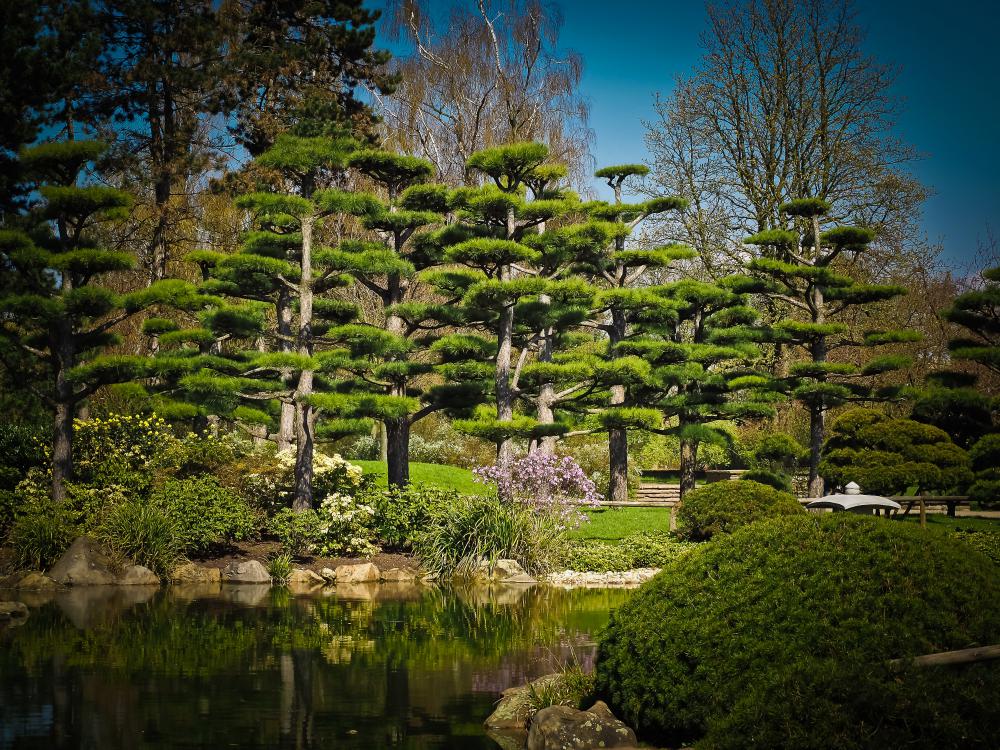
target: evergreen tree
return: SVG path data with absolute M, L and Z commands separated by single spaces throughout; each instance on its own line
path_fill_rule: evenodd
M 385 441 L 385 454 L 389 485 L 401 487 L 409 482 L 409 443 L 411 426 L 438 408 L 435 389 L 418 388 L 413 380 L 430 372 L 431 364 L 419 355 L 424 344 L 422 323 L 432 314 L 441 316 L 444 311 L 413 300 L 417 289 L 416 274 L 440 264 L 441 255 L 419 240 L 418 229 L 442 222 L 447 208 L 447 188 L 423 183 L 433 175 L 429 161 L 382 151 L 366 150 L 352 155 L 350 165 L 373 180 L 387 197 L 384 201 L 374 196 L 344 195 L 345 208 L 360 216 L 363 226 L 377 235 L 381 243 L 346 241 L 339 246 L 341 266 L 376 296 L 381 305 L 381 320 L 354 329 L 351 342 L 357 389 L 372 392 L 370 415 L 380 420 Z M 411 404 L 416 408 L 399 411 L 402 404 Z
M 0 260 L 5 278 L 0 303 L 4 319 L 2 333 L 24 352 L 46 364 L 54 375 L 51 389 L 43 395 L 52 409 L 52 495 L 59 502 L 66 497 L 66 482 L 73 478 L 73 421 L 78 405 L 103 385 L 130 381 L 146 375 L 149 361 L 142 357 L 101 354 L 102 350 L 118 341 L 113 331 L 118 324 L 150 304 L 167 303 L 189 291 L 183 282 L 166 282 L 129 295 L 119 295 L 108 285 L 115 273 L 133 268 L 133 258 L 124 253 L 104 249 L 95 244 L 95 230 L 102 224 L 122 217 L 132 203 L 128 193 L 82 180 L 85 167 L 103 154 L 106 145 L 92 141 L 69 141 L 40 145 L 22 152 L 20 160 L 24 173 L 32 178 L 43 201 L 23 220 L 29 231 L 5 230 L 0 234 Z
M 874 376 L 905 366 L 908 362 L 905 357 L 889 356 L 876 357 L 859 366 L 846 361 L 830 361 L 830 355 L 848 348 L 871 347 L 915 339 L 916 334 L 908 331 L 869 331 L 860 342 L 848 335 L 848 327 L 836 319 L 846 310 L 890 299 L 906 292 L 902 287 L 859 283 L 834 269 L 840 257 L 863 252 L 875 234 L 866 228 L 839 226 L 822 231 L 822 222 L 830 210 L 830 204 L 818 198 L 803 198 L 783 204 L 780 210 L 789 220 L 792 228 L 766 230 L 747 238 L 744 242 L 764 248 L 762 255 L 750 262 L 749 267 L 756 280 L 747 279 L 742 289 L 759 293 L 772 300 L 787 305 L 797 316 L 780 321 L 773 328 L 773 340 L 783 345 L 798 347 L 806 352 L 807 360 L 791 365 L 788 380 L 792 395 L 807 408 L 810 418 L 809 494 L 815 498 L 824 495 L 823 479 L 818 472 L 825 432 L 825 416 L 830 407 L 849 402 L 873 400 L 893 393 L 877 391 L 874 386 Z
M 561 430 L 557 424 L 542 426 L 533 418 L 515 415 L 519 378 L 528 354 L 523 345 L 518 362 L 514 362 L 516 310 L 521 303 L 546 292 L 547 281 L 531 269 L 543 255 L 524 242 L 525 237 L 556 216 L 566 212 L 570 204 L 566 199 L 541 196 L 528 201 L 526 192 L 530 182 L 546 175 L 538 171 L 549 153 L 543 144 L 523 143 L 490 148 L 472 155 L 468 161 L 469 169 L 484 175 L 491 183 L 479 188 L 462 188 L 453 193 L 451 203 L 460 223 L 446 236 L 445 260 L 468 267 L 467 271 L 442 271 L 428 277 L 445 297 L 455 303 L 455 311 L 463 323 L 495 337 L 495 346 L 481 340 L 464 339 L 461 345 L 469 355 L 478 356 L 486 349 L 492 349 L 495 414 L 462 424 L 462 428 L 498 444 L 498 462 L 508 464 L 512 456 L 511 437 L 538 437 Z
M 598 315 L 604 319 L 598 325 L 608 336 L 608 351 L 613 354 L 628 333 L 631 314 L 643 308 L 643 298 L 647 293 L 639 283 L 648 270 L 665 268 L 676 261 L 693 257 L 694 251 L 678 244 L 648 250 L 626 249 L 627 240 L 632 231 L 650 216 L 684 209 L 685 201 L 674 198 L 657 198 L 640 204 L 626 204 L 623 200 L 624 184 L 629 178 L 648 174 L 648 168 L 637 163 L 600 168 L 594 176 L 604 179 L 614 192 L 615 204 L 599 203 L 590 204 L 590 213 L 593 218 L 613 223 L 610 240 L 597 255 L 583 258 L 581 269 L 591 282 L 608 290 L 599 298 L 602 302 Z M 609 499 L 617 501 L 627 500 L 628 455 L 627 425 L 613 425 L 608 429 L 609 451 Z M 613 407 L 625 403 L 625 384 L 611 385 L 609 404 Z
M 982 288 L 961 294 L 955 300 L 951 308 L 945 311 L 944 317 L 951 322 L 960 325 L 968 331 L 968 335 L 949 341 L 949 348 L 955 359 L 973 362 L 994 373 L 1000 373 L 1000 267 L 983 270 L 982 277 L 985 283 Z
M 396 79 L 387 72 L 388 52 L 374 50 L 375 24 L 381 13 L 364 8 L 362 0 L 336 0 L 269 2 L 238 0 L 222 5 L 222 18 L 231 35 L 230 63 L 235 74 L 231 82 L 235 113 L 230 130 L 254 158 L 270 148 L 279 134 L 287 132 L 302 136 L 335 136 L 342 132 L 364 136 L 375 121 L 367 104 L 355 94 L 361 84 L 380 94 L 391 94 Z

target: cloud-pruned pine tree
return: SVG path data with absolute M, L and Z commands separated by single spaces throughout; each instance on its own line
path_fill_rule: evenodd
M 461 428 L 498 445 L 498 461 L 504 465 L 511 460 L 513 437 L 536 438 L 561 431 L 560 424 L 542 424 L 528 415 L 515 415 L 520 373 L 528 358 L 525 345 L 516 363 L 513 356 L 518 332 L 515 322 L 519 305 L 545 294 L 549 282 L 534 270 L 543 254 L 524 241 L 526 237 L 576 204 L 564 196 L 550 197 L 542 190 L 529 200 L 526 194 L 533 181 L 548 182 L 554 174 L 542 168 L 549 152 L 542 143 L 518 143 L 487 149 L 472 155 L 467 162 L 470 170 L 483 175 L 487 183 L 479 188 L 461 188 L 453 192 L 449 201 L 458 221 L 442 238 L 445 260 L 466 269 L 436 271 L 426 277 L 453 306 L 453 319 L 482 332 L 485 337 L 443 340 L 439 347 L 465 350 L 471 364 L 489 350 L 492 354 L 492 394 L 495 406 L 493 415 L 480 410 L 476 419 L 458 422 Z M 484 374 L 482 368 L 474 366 L 458 373 L 463 380 L 472 369 Z M 448 362 L 453 373 L 463 369 L 457 361 Z
M 753 277 L 743 287 L 787 306 L 795 315 L 774 324 L 772 334 L 774 341 L 803 350 L 807 358 L 790 366 L 788 379 L 791 395 L 806 407 L 810 420 L 809 494 L 815 497 L 824 495 L 824 483 L 819 471 L 827 411 L 832 407 L 849 402 L 864 402 L 890 396 L 892 392 L 876 390 L 877 376 L 907 365 L 906 357 L 887 355 L 870 359 L 861 366 L 845 361 L 831 361 L 830 355 L 846 349 L 871 348 L 886 344 L 915 340 L 916 334 L 909 331 L 869 330 L 860 341 L 850 334 L 849 326 L 837 320 L 846 310 L 890 299 L 906 292 L 900 286 L 859 283 L 834 269 L 839 258 L 863 252 L 874 237 L 873 231 L 862 227 L 836 226 L 822 231 L 831 204 L 819 198 L 803 198 L 783 204 L 780 211 L 789 219 L 789 228 L 765 230 L 747 238 L 745 243 L 763 248 L 763 253 L 748 264 Z
M 414 157 L 375 150 L 363 150 L 351 156 L 349 165 L 373 181 L 384 197 L 343 193 L 344 210 L 357 215 L 364 227 L 378 236 L 378 242 L 346 241 L 338 247 L 339 264 L 374 295 L 380 304 L 379 319 L 353 327 L 350 338 L 355 389 L 370 393 L 368 415 L 382 422 L 389 485 L 402 487 L 409 482 L 409 447 L 411 426 L 441 406 L 436 399 L 437 389 L 419 386 L 415 380 L 430 373 L 433 365 L 422 353 L 428 342 L 423 324 L 433 312 L 426 303 L 413 300 L 418 288 L 415 275 L 439 265 L 441 258 L 430 242 L 419 242 L 421 229 L 443 222 L 447 206 L 447 187 L 427 183 L 434 173 L 430 163 Z
M 153 304 L 169 304 L 175 297 L 191 293 L 187 283 L 166 280 L 134 294 L 118 295 L 109 283 L 116 273 L 133 269 L 134 259 L 125 253 L 105 249 L 98 244 L 95 231 L 101 224 L 123 218 L 131 204 L 130 196 L 122 191 L 83 180 L 86 167 L 103 154 L 107 146 L 95 141 L 69 141 L 44 144 L 23 151 L 19 158 L 24 174 L 29 175 L 41 199 L 23 219 L 22 228 L 0 231 L 0 263 L 7 278 L 0 301 L 3 323 L 1 333 L 27 354 L 45 364 L 53 376 L 49 383 L 41 384 L 43 399 L 52 407 L 52 496 L 57 502 L 66 499 L 66 482 L 73 478 L 73 422 L 78 405 L 103 385 L 127 382 L 146 376 L 149 368 L 148 358 L 102 353 L 119 340 L 113 329 L 127 318 Z
M 627 179 L 648 174 L 648 167 L 636 164 L 606 166 L 596 171 L 595 176 L 605 180 L 614 193 L 614 203 L 596 202 L 588 205 L 591 219 L 609 223 L 610 237 L 597 254 L 581 256 L 579 269 L 591 283 L 605 290 L 598 298 L 597 325 L 608 336 L 608 351 L 612 362 L 617 344 L 624 340 L 629 330 L 631 313 L 644 308 L 644 300 L 648 293 L 641 282 L 649 269 L 665 269 L 677 261 L 694 257 L 694 250 L 680 245 L 670 245 L 649 249 L 627 248 L 628 238 L 638 225 L 651 216 L 684 209 L 687 203 L 680 198 L 662 197 L 635 204 L 625 203 L 622 197 Z M 617 502 L 628 499 L 628 420 L 621 420 L 622 413 L 612 408 L 625 403 L 625 384 L 614 384 L 610 386 L 608 439 L 609 443 L 609 479 L 608 498 Z

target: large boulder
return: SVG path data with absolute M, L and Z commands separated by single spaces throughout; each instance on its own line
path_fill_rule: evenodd
M 375 582 L 380 579 L 380 572 L 377 566 L 372 563 L 363 563 L 359 564 L 343 565 L 336 567 L 335 572 L 336 580 L 338 584 L 345 584 Z
M 484 725 L 488 730 L 525 730 L 532 712 L 531 689 L 540 692 L 558 682 L 563 678 L 557 673 L 543 676 L 526 685 L 510 688 L 503 691 L 502 696 L 493 713 L 485 720 Z
M 541 709 L 534 714 L 528 734 L 527 750 L 587 750 L 595 748 L 634 748 L 637 744 L 637 738 L 633 730 L 617 719 L 604 702 L 598 701 L 588 710 L 582 711 L 566 706 L 556 705 Z
M 502 559 L 497 561 L 493 567 L 492 576 L 494 579 L 503 580 L 518 576 L 525 576 L 526 572 L 520 564 L 516 560 L 510 559 Z
M 97 541 L 89 537 L 83 536 L 76 539 L 70 547 L 49 571 L 49 576 L 58 583 L 69 585 L 104 585 L 116 583 L 117 577 L 112 571 L 112 564 L 110 559 L 103 551 Z
M 405 582 L 407 583 L 416 581 L 416 572 L 410 569 L 404 568 L 391 568 L 381 573 L 381 580 L 388 582 Z
M 43 590 L 53 590 L 59 588 L 59 584 L 49 576 L 37 571 L 31 571 L 23 576 L 16 584 L 16 588 L 20 590 L 30 590 L 34 591 Z
M 117 582 L 123 585 L 135 585 L 156 586 L 160 586 L 160 580 L 152 570 L 140 565 L 132 565 L 125 568 L 122 575 Z
M 243 584 L 271 584 L 271 577 L 263 564 L 257 560 L 230 562 L 221 572 L 222 583 Z
M 175 568 L 171 571 L 170 578 L 171 582 L 177 584 L 218 584 L 221 580 L 221 573 L 220 569 L 200 566 L 194 563 L 186 563 Z
M 309 569 L 294 569 L 288 574 L 287 583 L 291 586 L 305 587 L 308 586 L 321 586 L 326 583 L 325 579 L 320 575 Z

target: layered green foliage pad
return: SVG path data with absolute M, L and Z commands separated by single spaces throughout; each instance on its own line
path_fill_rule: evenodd
M 792 494 L 752 480 L 736 480 L 712 483 L 688 493 L 679 508 L 677 515 L 677 534 L 680 538 L 695 541 L 705 541 L 716 535 L 729 533 L 760 520 L 791 515 L 802 515 L 806 512 Z
M 824 445 L 824 457 L 820 465 L 821 475 L 834 485 L 842 487 L 853 480 L 867 493 L 887 495 L 908 494 L 910 490 L 919 493 L 957 494 L 965 491 L 972 479 L 968 454 L 952 442 L 948 434 L 939 428 L 907 419 L 893 419 L 873 409 L 853 409 L 839 416 L 831 426 L 829 436 Z
M 692 744 L 719 749 L 784 748 L 993 747 L 1000 727 L 995 703 L 1000 673 L 992 663 L 893 671 L 889 660 L 995 643 L 1000 627 L 1000 570 L 981 554 L 939 533 L 914 526 L 845 514 L 774 519 L 747 527 L 680 557 L 617 611 L 598 648 L 597 693 L 645 740 L 672 747 Z

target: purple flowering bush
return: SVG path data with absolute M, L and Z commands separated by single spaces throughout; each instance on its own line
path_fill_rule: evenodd
M 560 531 L 578 527 L 587 518 L 581 511 L 582 506 L 596 507 L 599 500 L 597 487 L 573 458 L 568 456 L 560 457 L 535 451 L 506 465 L 500 464 L 477 467 L 473 472 L 476 480 L 482 483 L 495 485 L 498 496 L 522 504 L 555 524 Z

